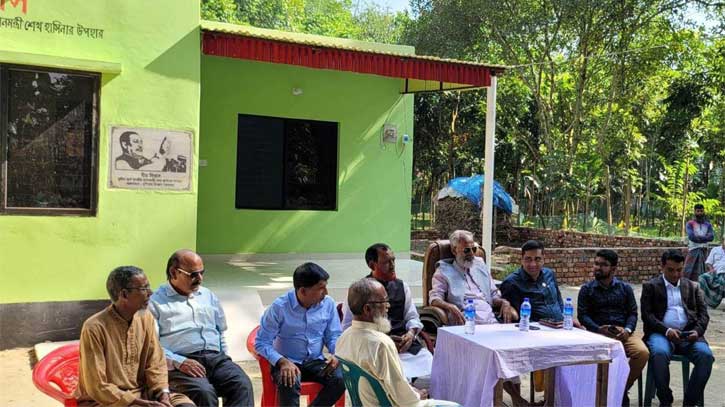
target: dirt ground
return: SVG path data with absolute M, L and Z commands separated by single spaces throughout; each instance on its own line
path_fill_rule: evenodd
M 59 403 L 37 390 L 32 383 L 31 371 L 35 358 L 31 348 L 17 348 L 0 352 L 0 359 L 2 363 L 0 370 L 0 406 L 13 407 L 24 407 L 28 406 L 45 407 L 57 407 Z M 710 322 L 706 335 L 716 359 L 711 376 L 705 394 L 705 405 L 725 407 L 725 305 L 721 305 L 717 310 L 710 310 Z M 256 405 L 260 404 L 261 390 L 261 378 L 257 362 L 244 362 L 240 364 L 250 377 L 254 385 Z M 675 405 L 681 404 L 682 392 L 681 374 L 678 366 L 672 364 L 671 369 L 671 385 L 676 399 Z M 561 294 L 565 297 L 577 298 L 578 287 L 563 287 Z M 528 398 L 528 377 L 522 377 L 522 395 Z M 637 394 L 635 386 L 630 392 L 631 405 L 636 405 Z M 636 297 L 639 298 L 641 286 L 635 286 Z M 641 320 L 637 331 L 641 333 Z M 652 405 L 658 405 L 656 397 Z M 508 395 L 503 400 L 508 402 Z

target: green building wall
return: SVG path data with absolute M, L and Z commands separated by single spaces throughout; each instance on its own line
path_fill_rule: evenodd
M 105 281 L 109 271 L 117 265 L 132 264 L 145 268 L 154 287 L 165 280 L 165 260 L 173 250 L 182 247 L 194 248 L 196 243 L 197 173 L 192 174 L 192 192 L 133 191 L 108 188 L 108 139 L 110 125 L 121 125 L 137 127 L 192 130 L 197 152 L 200 95 L 199 2 L 188 0 L 26 0 L 27 12 L 7 1 L 0 17 L 45 22 L 59 21 L 69 25 L 104 29 L 103 38 L 94 39 L 76 35 L 54 34 L 0 26 L 0 63 L 32 64 L 90 71 L 103 71 L 100 93 L 100 118 L 98 146 L 98 190 L 97 215 L 89 217 L 65 216 L 22 216 L 0 215 L 0 270 L 4 283 L 0 296 L 0 304 L 106 299 Z
M 320 253 L 361 252 L 373 242 L 384 241 L 400 252 L 409 250 L 412 144 L 381 144 L 381 131 L 385 123 L 397 124 L 399 135 L 413 135 L 413 95 L 400 95 L 401 80 L 376 76 L 207 56 L 201 56 L 201 132 L 200 159 L 208 162 L 199 171 L 199 185 L 197 247 L 200 252 L 210 254 L 315 252 Z M 235 188 L 237 133 L 237 117 L 239 113 L 289 118 L 339 122 L 337 211 L 247 210 L 235 209 Z M 302 88 L 302 95 L 292 95 L 292 88 Z

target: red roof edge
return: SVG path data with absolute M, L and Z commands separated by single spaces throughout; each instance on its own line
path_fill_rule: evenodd
M 202 39 L 202 52 L 206 55 L 218 56 L 300 66 L 319 69 L 327 69 L 377 75 L 396 78 L 425 80 L 467 85 L 471 87 L 488 87 L 491 83 L 491 74 L 495 75 L 501 69 L 457 62 L 439 61 L 413 56 L 402 56 L 315 46 L 270 40 L 247 36 L 204 31 Z

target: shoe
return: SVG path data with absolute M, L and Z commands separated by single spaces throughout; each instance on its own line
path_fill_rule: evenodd
M 625 392 L 623 398 L 622 403 L 622 407 L 630 407 L 630 400 L 627 392 Z

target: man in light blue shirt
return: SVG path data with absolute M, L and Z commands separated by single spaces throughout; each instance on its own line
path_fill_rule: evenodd
M 272 375 L 277 387 L 278 406 L 299 406 L 299 401 L 301 381 L 312 381 L 322 384 L 322 389 L 309 406 L 332 406 L 344 394 L 345 388 L 340 367 L 334 355 L 336 342 L 341 334 L 341 329 L 335 301 L 327 295 L 327 281 L 330 275 L 316 263 L 305 263 L 295 269 L 293 276 L 294 289 L 279 297 L 270 305 L 261 318 L 260 329 L 255 340 L 255 349 L 258 354 L 268 360 L 272 366 Z M 327 360 L 323 354 L 323 344 L 332 355 Z
M 156 319 L 160 341 L 165 353 L 170 371 L 168 375 L 170 388 L 191 398 L 197 406 L 218 406 L 218 397 L 222 397 L 225 406 L 254 406 L 253 388 L 249 378 L 240 367 L 229 358 L 223 333 L 227 328 L 224 312 L 218 298 L 209 290 L 201 286 L 204 273 L 203 261 L 199 255 L 189 250 L 179 250 L 170 257 L 167 266 L 167 283 L 161 285 L 151 298 L 149 309 Z

